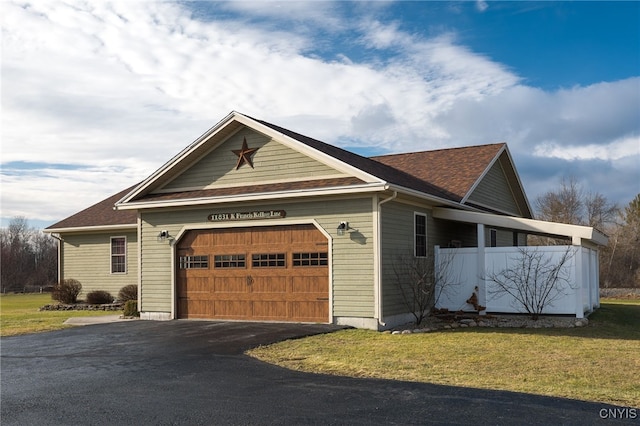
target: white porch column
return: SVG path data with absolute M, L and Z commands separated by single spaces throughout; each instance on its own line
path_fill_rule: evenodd
M 582 247 L 574 245 L 572 248 L 575 254 L 574 257 L 574 265 L 575 281 L 574 285 L 576 286 L 575 291 L 575 301 L 576 305 L 575 308 L 576 318 L 584 318 L 583 293 L 583 281 L 585 278 L 583 275 L 583 258 Z
M 478 287 L 478 303 L 482 306 L 487 307 L 486 284 L 486 279 L 485 238 L 485 225 L 481 223 L 477 223 L 477 244 L 478 248 L 477 253 L 477 265 Z M 486 315 L 486 309 L 478 313 L 481 315 Z

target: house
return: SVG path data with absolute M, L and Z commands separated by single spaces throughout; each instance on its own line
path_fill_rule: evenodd
M 75 278 L 82 282 L 84 291 L 106 290 L 115 295 L 123 285 L 138 284 L 141 318 L 163 320 L 183 318 L 334 323 L 379 330 L 406 322 L 412 318 L 394 281 L 393 266 L 397 257 L 431 258 L 437 247 L 525 246 L 527 233 L 563 236 L 596 248 L 600 241 L 566 226 L 533 220 L 532 212 L 509 151 L 505 143 L 367 158 L 234 111 L 140 183 L 45 229 L 59 238 L 60 279 Z

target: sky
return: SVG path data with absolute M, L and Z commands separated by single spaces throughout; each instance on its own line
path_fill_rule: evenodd
M 640 192 L 640 2 L 503 2 L 499 1 L 423 2 L 364 1 L 352 2 L 307 1 L 235 2 L 143 1 L 4 1 L 0 2 L 1 38 L 1 206 L 2 227 L 15 216 L 25 216 L 33 227 L 44 228 L 146 178 L 230 112 L 235 110 L 366 156 L 506 142 L 532 206 L 540 195 L 559 188 L 562 179 L 574 178 L 584 191 L 601 194 L 624 207 Z

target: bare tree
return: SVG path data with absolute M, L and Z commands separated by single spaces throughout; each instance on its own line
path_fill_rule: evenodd
M 559 190 L 555 191 L 549 191 L 536 199 L 536 204 L 539 218 L 543 220 L 571 224 L 581 224 L 583 220 L 583 209 L 584 205 L 583 196 L 583 191 L 575 177 L 570 177 L 561 179 L 561 186 Z
M 586 212 L 586 225 L 593 227 L 602 231 L 606 231 L 611 225 L 615 225 L 619 210 L 618 206 L 614 203 L 610 203 L 602 194 L 596 193 L 589 193 L 585 196 L 584 205 Z
M 0 274 L 1 288 L 2 292 L 13 291 L 31 291 L 55 283 L 57 271 L 57 251 L 55 241 L 40 231 L 29 227 L 27 219 L 23 217 L 16 217 L 10 221 L 9 226 L 5 229 L 0 230 L 0 259 L 1 265 Z
M 493 299 L 507 295 L 511 297 L 513 307 L 517 309 L 523 308 L 536 321 L 548 306 L 552 306 L 555 301 L 568 294 L 568 290 L 574 288 L 571 282 L 570 271 L 566 266 L 575 253 L 572 247 L 567 247 L 558 260 L 554 262 L 552 257 L 536 249 L 519 248 L 519 256 L 509 259 L 508 267 L 498 272 L 493 271 L 487 274 L 485 279 L 492 282 L 496 285 L 494 289 L 488 291 L 489 296 Z
M 619 223 L 610 234 L 609 244 L 602 252 L 601 260 L 605 263 L 600 267 L 601 277 L 601 283 L 606 287 L 640 287 L 640 193 L 619 213 Z
M 453 279 L 451 267 L 453 256 L 449 255 L 442 258 L 436 267 L 433 255 L 425 257 L 417 257 L 406 254 L 396 256 L 396 261 L 392 264 L 396 285 L 400 292 L 404 304 L 414 317 L 416 325 L 420 325 L 431 309 L 437 302 L 442 294 L 446 294 L 451 288 L 460 282 Z

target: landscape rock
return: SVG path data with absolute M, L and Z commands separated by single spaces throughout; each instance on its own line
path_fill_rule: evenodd
M 495 328 L 493 327 L 506 328 L 532 328 L 536 329 L 549 328 L 566 328 L 583 327 L 588 326 L 589 322 L 587 318 L 580 318 L 561 316 L 541 316 L 538 320 L 533 320 L 529 315 L 497 315 L 493 314 L 481 315 L 465 313 L 452 313 L 444 315 L 436 315 L 427 317 L 421 324 L 420 328 L 415 328 L 415 324 L 408 324 L 394 329 L 391 334 L 401 334 L 424 333 L 432 332 L 440 330 L 453 330 L 463 328 L 484 327 Z
M 83 311 L 119 311 L 123 310 L 123 303 L 99 304 L 84 304 L 86 303 L 69 304 L 53 303 L 55 304 L 50 304 L 40 307 L 38 311 L 68 311 L 72 310 Z

